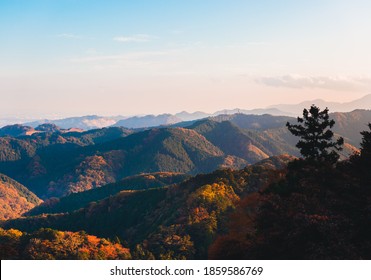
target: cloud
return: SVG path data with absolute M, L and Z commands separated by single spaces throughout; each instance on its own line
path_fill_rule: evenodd
M 82 37 L 71 33 L 61 33 L 63 34 L 58 34 L 57 36 L 58 38 L 73 39 L 79 39 Z
M 176 50 L 169 50 L 167 51 L 150 51 L 136 52 L 132 52 L 124 54 L 112 55 L 94 55 L 77 58 L 72 59 L 69 61 L 76 63 L 102 62 L 109 61 L 123 61 L 136 60 L 145 59 L 162 56 L 166 56 L 171 54 L 176 53 Z
M 284 75 L 282 76 L 270 76 L 262 77 L 255 79 L 257 83 L 273 87 L 281 87 L 301 89 L 312 89 L 317 88 L 333 90 L 346 91 L 359 91 L 367 89 L 371 89 L 371 77 L 351 77 L 333 76 L 335 77 L 327 76 L 312 76 L 290 75 Z
M 182 50 L 176 49 L 166 49 L 168 50 L 156 51 L 136 51 L 113 54 L 95 54 L 81 56 L 68 59 L 66 62 L 70 63 L 74 65 L 79 65 L 83 67 L 87 67 L 91 70 L 96 71 L 105 71 L 121 69 L 122 70 L 129 69 L 134 71 L 140 69 L 140 71 L 151 71 L 156 70 L 157 75 L 169 68 L 173 69 L 174 65 L 172 62 L 174 58 L 178 57 L 182 52 Z
M 136 35 L 128 36 L 117 36 L 113 38 L 114 41 L 127 43 L 134 42 L 146 42 L 153 41 L 151 40 L 158 38 L 155 36 L 144 34 L 134 34 Z
M 97 55 L 98 53 L 98 51 L 97 50 L 93 48 L 90 48 L 86 50 L 86 54 L 89 55 Z

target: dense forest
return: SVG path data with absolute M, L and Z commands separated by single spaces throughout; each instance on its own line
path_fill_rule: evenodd
M 197 121 L 186 128 L 157 128 L 136 132 L 115 128 L 115 133 L 104 140 L 105 129 L 85 133 L 85 139 L 78 133 L 48 132 L 42 135 L 0 138 L 15 155 L 17 159 L 9 160 L 9 151 L 2 152 L 5 160 L 0 164 L 0 170 L 5 173 L 13 166 L 20 168 L 32 160 L 32 171 L 41 170 L 33 179 L 27 179 L 28 173 L 16 176 L 22 182 L 29 182 L 33 190 L 45 199 L 44 203 L 30 192 L 26 195 L 32 198 L 34 205 L 18 214 L 0 222 L 0 247 L 3 259 L 238 259 L 370 259 L 370 235 L 371 179 L 369 170 L 371 165 L 371 123 L 359 132 L 360 145 L 348 138 L 355 133 L 345 129 L 345 119 L 339 126 L 328 112 L 313 106 L 296 120 L 292 118 L 255 118 L 255 130 L 246 121 L 246 117 L 241 114 Z M 54 180 L 55 197 L 50 196 L 50 178 L 71 178 L 62 183 Z M 335 132 L 340 126 L 345 131 L 341 134 Z M 48 161 L 56 163 L 53 167 L 48 166 Z M 43 182 L 48 182 L 48 188 L 43 187 Z M 286 151 L 290 154 L 275 156 Z

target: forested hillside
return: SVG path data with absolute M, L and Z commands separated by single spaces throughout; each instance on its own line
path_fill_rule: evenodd
M 191 174 L 210 172 L 219 168 L 240 168 L 271 156 L 285 154 L 300 156 L 295 144 L 298 139 L 291 135 L 284 126 L 285 122 L 294 118 L 265 115 L 264 116 L 236 114 L 234 115 L 224 115 L 193 122 L 186 127 L 163 128 L 154 128 L 143 131 L 135 131 L 124 128 L 115 127 L 79 132 L 65 132 L 52 125 L 38 126 L 44 133 L 36 133 L 30 136 L 0 137 L 0 171 L 22 183 L 42 198 L 58 197 L 95 188 L 141 173 L 164 172 L 177 172 Z M 343 120 L 333 129 L 345 137 L 346 144 L 342 154 L 343 159 L 354 153 L 360 136 L 355 136 L 354 119 L 365 120 L 369 111 L 361 110 L 356 112 L 341 114 Z
M 92 189 L 87 191 L 75 193 L 59 198 L 52 198 L 47 200 L 43 203 L 24 214 L 29 216 L 47 213 L 58 213 L 71 212 L 87 206 L 89 203 L 98 201 L 118 193 L 125 190 L 142 190 L 158 188 L 182 182 L 191 177 L 188 175 L 179 173 L 160 172 L 156 173 L 151 173 L 131 176 L 117 182 L 103 186 L 100 188 Z
M 157 173 L 131 177 L 119 183 L 62 198 L 29 212 L 29 216 L 1 222 L 2 231 L 1 246 L 8 248 L 6 258 L 99 258 L 100 254 L 94 253 L 99 247 L 79 241 L 78 248 L 90 247 L 91 255 L 75 255 L 68 249 L 63 256 L 49 248 L 59 246 L 61 238 L 78 238 L 82 240 L 96 240 L 92 237 L 83 239 L 81 231 L 106 240 L 115 240 L 116 243 L 96 241 L 112 249 L 102 249 L 113 253 L 108 256 L 103 254 L 106 258 L 163 259 L 368 259 L 371 245 L 368 237 L 371 231 L 367 209 L 371 206 L 369 188 L 371 182 L 369 177 L 371 132 L 363 131 L 360 153 L 352 156 L 348 160 L 335 162 L 341 156 L 323 146 L 314 156 L 302 150 L 313 146 L 299 145 L 303 158 L 299 159 L 288 156 L 273 157 L 239 170 L 223 169 L 187 178 L 180 174 Z M 331 137 L 338 137 L 330 133 L 322 133 L 329 146 L 340 148 L 343 139 L 337 138 L 336 142 L 330 142 Z M 30 254 L 22 245 L 33 240 L 40 238 L 40 246 Z M 53 234 L 44 236 L 43 228 L 52 228 Z M 201 125 L 202 132 L 208 132 L 210 123 L 205 127 Z M 51 253 L 44 255 L 44 250 Z M 157 183 L 151 185 L 151 180 Z
M 229 216 L 241 198 L 250 193 L 258 190 L 279 179 L 282 171 L 277 171 L 285 168 L 286 164 L 294 158 L 287 156 L 283 156 L 262 161 L 262 162 L 238 171 L 234 171 L 229 169 L 216 171 L 210 174 L 198 175 L 182 183 L 166 187 L 136 191 L 132 190 L 124 191 L 99 201 L 92 202 L 84 208 L 66 213 L 37 216 L 33 216 L 10 221 L 1 225 L 6 228 L 16 228 L 27 232 L 31 232 L 46 227 L 64 231 L 79 231 L 83 230 L 99 237 L 112 238 L 118 237 L 128 243 L 135 258 L 177 259 L 207 258 L 208 248 L 215 238 L 226 230 Z M 89 196 L 88 191 L 80 194 L 80 196 Z
M 17 218 L 21 216 L 21 215 L 39 205 L 42 201 L 34 194 L 25 187 L 14 180 L 0 173 L 0 220 L 4 220 Z
M 8 249 L 5 258 L 110 259 L 203 259 L 210 258 L 277 259 L 368 258 L 367 239 L 370 230 L 367 225 L 369 201 L 368 187 L 370 183 L 368 175 L 370 132 L 364 131 L 355 138 L 355 123 L 366 121 L 369 111 L 355 111 L 347 114 L 337 113 L 329 116 L 327 109 L 322 112 L 313 105 L 309 111 L 304 111 L 304 118 L 295 119 L 286 117 L 232 115 L 194 121 L 186 127 L 163 127 L 137 131 L 114 127 L 83 132 L 65 132 L 52 125 L 39 126 L 37 134 L 1 137 L 0 170 L 25 184 L 31 191 L 5 175 L 1 176 L 2 212 L 0 247 Z M 360 154 L 354 145 L 360 139 Z M 32 191 L 46 199 L 43 203 Z
M 21 231 L 12 229 L 8 230 L 4 230 L 0 228 L 0 259 L 10 259 L 15 260 L 19 259 L 42 260 L 102 260 L 131 259 L 130 249 L 124 247 L 118 242 L 114 242 L 81 232 L 65 232 L 49 229 L 41 229 L 31 234 L 21 232 Z

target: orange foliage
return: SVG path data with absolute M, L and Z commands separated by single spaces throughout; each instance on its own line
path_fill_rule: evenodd
M 95 236 L 89 235 L 83 232 L 65 232 L 49 229 L 42 229 L 32 234 L 24 234 L 20 231 L 11 229 L 6 231 L 0 228 L 0 250 L 6 252 L 1 254 L 2 259 L 85 259 L 105 259 L 110 260 L 127 259 L 131 258 L 130 250 L 117 243 L 113 243 L 105 239 L 102 239 Z

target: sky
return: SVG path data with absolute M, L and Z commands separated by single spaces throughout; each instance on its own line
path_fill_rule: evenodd
M 201 111 L 210 112 L 225 109 L 240 108 L 244 109 L 263 108 L 274 104 L 293 103 L 320 98 L 329 101 L 347 102 L 371 93 L 371 1 L 363 0 L 302 0 L 189 0 L 185 1 L 159 0 L 0 0 L 0 115 L 45 117 L 58 116 L 80 116 L 89 114 L 116 115 L 152 114 Z

